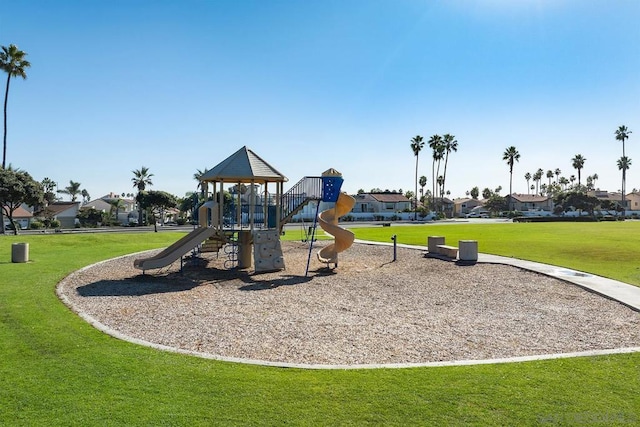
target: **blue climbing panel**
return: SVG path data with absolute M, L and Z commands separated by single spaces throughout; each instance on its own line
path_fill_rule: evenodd
M 343 182 L 344 181 L 342 177 L 327 176 L 322 178 L 323 188 L 322 202 L 336 202 L 339 196 L 341 187 Z

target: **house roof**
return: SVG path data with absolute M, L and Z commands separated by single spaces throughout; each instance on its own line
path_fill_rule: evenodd
M 80 202 L 64 202 L 60 201 L 62 202 L 58 202 L 50 203 L 45 209 L 51 214 L 55 216 L 70 209 L 75 209 L 79 206 Z
M 609 192 L 601 190 L 597 190 L 593 191 L 590 191 L 586 193 L 590 196 L 596 197 L 598 200 L 603 201 L 607 200 L 616 201 L 614 202 L 620 201 L 622 197 L 620 192 Z
M 93 208 L 99 211 L 104 210 L 109 211 L 112 207 L 113 206 L 106 201 L 107 200 L 101 199 L 96 199 L 91 201 L 90 201 L 85 204 L 80 208 L 83 209 L 88 209 Z
M 515 193 L 510 195 L 512 199 L 523 203 L 528 202 L 528 203 L 539 202 L 544 202 L 548 200 L 549 198 L 548 196 L 544 196 L 529 194 L 519 194 Z
M 288 179 L 251 150 L 244 146 L 229 157 L 203 174 L 199 180 L 208 182 L 215 181 L 221 181 L 242 182 L 246 183 L 255 182 L 286 182 Z
M 14 219 L 23 218 L 32 218 L 33 214 L 29 211 L 21 206 L 20 206 L 14 210 L 13 215 L 12 215 Z
M 411 202 L 405 196 L 399 193 L 370 193 L 370 196 L 377 201 L 381 202 L 390 203 Z

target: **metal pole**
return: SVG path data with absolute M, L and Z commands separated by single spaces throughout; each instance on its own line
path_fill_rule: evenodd
M 308 273 L 310 262 L 310 260 L 313 244 L 315 237 L 315 233 L 317 224 L 317 220 L 320 206 L 320 202 L 318 199 L 317 204 L 317 206 L 316 213 L 314 217 L 313 229 L 311 237 L 311 239 L 309 247 L 309 251 L 306 269 L 305 273 L 305 277 L 308 277 Z
M 393 261 L 394 263 L 397 259 L 397 235 L 395 234 L 393 235 L 392 235 L 391 239 L 393 242 Z

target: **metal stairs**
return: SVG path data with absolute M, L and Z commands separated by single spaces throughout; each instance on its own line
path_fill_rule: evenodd
M 322 201 L 323 191 L 323 182 L 322 177 L 304 177 L 299 181 L 285 193 L 281 196 L 281 224 L 287 223 L 307 204 L 313 200 Z

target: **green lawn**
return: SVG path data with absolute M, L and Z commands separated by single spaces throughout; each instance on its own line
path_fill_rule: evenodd
M 592 273 L 640 286 L 640 220 L 620 222 L 577 223 L 534 223 L 432 224 L 417 226 L 400 226 L 352 229 L 357 238 L 390 242 L 390 235 L 397 234 L 398 243 L 427 246 L 427 236 L 445 236 L 447 244 L 457 245 L 458 240 L 470 239 L 478 241 L 480 252 L 531 260 Z
M 55 284 L 68 273 L 92 262 L 132 252 L 168 245 L 179 237 L 178 233 L 0 236 L 0 425 L 284 425 L 501 425 L 574 424 L 628 425 L 640 423 L 640 354 L 632 354 L 496 365 L 391 370 L 318 371 L 263 367 L 220 362 L 158 351 L 114 339 L 92 328 L 59 302 L 54 293 Z M 498 234 L 512 237 L 521 235 L 509 223 L 503 231 L 488 231 L 469 225 L 444 228 L 425 226 L 422 237 L 417 230 L 407 231 L 405 244 L 411 235 L 423 245 L 434 230 L 452 240 L 456 232 L 465 238 L 477 238 L 483 251 L 493 247 L 485 240 Z M 567 236 L 566 241 L 548 237 L 548 224 L 522 224 L 532 236 L 541 236 L 541 241 L 528 241 L 532 254 L 561 251 L 588 231 L 565 225 L 553 231 Z M 10 242 L 29 242 L 31 263 L 10 264 Z M 379 238 L 388 241 L 390 230 L 403 242 L 405 229 L 395 226 L 390 229 L 356 230 L 359 238 L 371 233 L 382 233 Z M 598 247 L 604 258 L 617 250 L 617 243 L 607 239 Z M 594 239 L 599 239 L 603 224 L 593 224 Z M 624 245 L 632 244 L 631 229 L 627 229 Z M 630 228 L 633 223 L 611 224 Z M 500 243 L 506 251 L 509 243 Z

